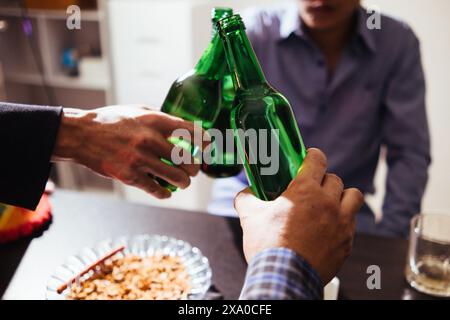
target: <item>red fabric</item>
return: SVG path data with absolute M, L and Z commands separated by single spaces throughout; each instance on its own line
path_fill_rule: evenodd
M 41 198 L 39 203 L 35 211 L 31 211 L 23 208 L 13 207 L 13 213 L 4 227 L 0 231 L 0 243 L 12 242 L 20 238 L 31 236 L 35 232 L 39 231 L 45 224 L 49 222 L 52 216 L 51 211 L 51 206 L 47 195 L 45 193 Z

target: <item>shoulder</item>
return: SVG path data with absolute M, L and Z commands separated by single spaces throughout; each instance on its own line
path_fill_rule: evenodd
M 419 46 L 419 40 L 412 28 L 407 22 L 396 16 L 382 13 L 381 12 L 379 29 L 370 30 L 374 35 L 377 46 L 379 46 L 382 51 L 388 51 L 395 55 L 404 53 L 405 51 L 412 50 L 418 50 Z M 363 8 L 365 18 L 368 19 L 375 13 L 369 9 Z

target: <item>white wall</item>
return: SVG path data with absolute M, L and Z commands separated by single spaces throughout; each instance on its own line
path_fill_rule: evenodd
M 427 84 L 427 109 L 432 141 L 432 165 L 430 171 L 430 177 L 423 203 L 422 212 L 429 213 L 450 213 L 450 90 L 450 20 L 447 16 L 450 12 L 450 0 L 365 0 L 364 5 L 373 4 L 380 8 L 382 13 L 395 16 L 405 21 L 413 28 L 421 43 L 422 56 Z M 384 192 L 384 183 L 386 172 L 385 163 L 380 164 L 376 179 L 377 194 L 371 200 L 371 204 L 376 208 L 377 212 L 381 212 L 381 205 Z

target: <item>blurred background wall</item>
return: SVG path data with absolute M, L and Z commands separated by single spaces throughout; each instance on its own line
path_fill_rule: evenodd
M 91 108 L 108 104 L 143 103 L 159 107 L 174 79 L 188 70 L 195 64 L 210 39 L 210 9 L 215 6 L 232 6 L 238 13 L 248 7 L 281 3 L 276 0 L 115 0 L 81 1 L 90 5 L 82 11 L 82 30 L 67 30 L 65 25 L 66 13 L 62 10 L 31 9 L 23 10 L 17 7 L 17 1 L 7 0 L 0 3 L 0 21 L 6 22 L 0 30 L 0 96 L 7 95 L 1 99 L 17 102 L 71 106 Z M 450 173 L 448 167 L 450 163 L 450 108 L 449 104 L 450 60 L 450 20 L 446 17 L 450 11 L 450 0 L 366 0 L 363 5 L 377 5 L 384 14 L 393 15 L 409 23 L 421 41 L 422 54 L 427 83 L 427 107 L 432 139 L 432 152 L 433 162 L 430 172 L 430 178 L 423 204 L 423 212 L 450 213 Z M 210 197 L 211 179 L 201 175 L 195 179 L 189 189 L 177 192 L 169 201 L 160 201 L 152 199 L 143 192 L 96 176 L 85 169 L 75 165 L 58 164 L 52 176 L 60 187 L 107 194 L 137 202 L 201 211 L 205 210 Z M 88 50 L 79 76 L 71 76 L 61 65 L 62 52 L 69 49 Z M 367 199 L 377 213 L 381 212 L 386 167 L 381 159 L 376 178 L 377 193 Z

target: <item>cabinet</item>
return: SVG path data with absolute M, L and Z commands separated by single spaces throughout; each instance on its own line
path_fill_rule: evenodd
M 0 70 L 0 100 L 20 103 L 50 105 L 59 105 L 67 107 L 75 107 L 87 109 L 102 106 L 111 103 L 111 85 L 109 67 L 108 48 L 106 41 L 104 7 L 104 1 L 99 0 L 96 9 L 82 10 L 81 15 L 81 30 L 69 30 L 66 25 L 67 14 L 65 10 L 27 9 L 21 6 L 22 1 L 8 1 L 0 3 Z M 105 179 L 80 166 L 66 163 L 57 163 L 52 175 L 59 187 L 83 190 L 106 192 L 114 191 L 114 185 L 111 180 Z M 101 53 L 99 57 L 107 66 L 104 71 L 94 77 L 81 74 L 76 77 L 69 76 L 62 66 L 61 60 L 63 50 L 67 48 L 75 48 L 88 45 Z

